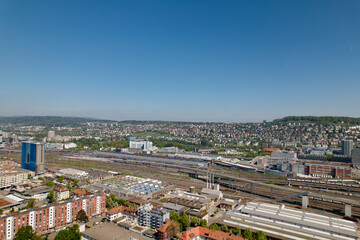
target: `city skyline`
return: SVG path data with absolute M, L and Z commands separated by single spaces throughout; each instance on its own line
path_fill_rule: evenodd
M 360 34 L 358 30 L 360 3 L 356 1 L 244 1 L 240 2 L 234 1 L 152 1 L 110 2 L 84 1 L 43 2 L 1 1 L 0 6 L 0 77 L 3 99 L 0 103 L 1 116 L 70 116 L 117 120 L 208 121 L 215 122 L 258 122 L 296 115 L 360 117 L 359 103 L 360 75 Z

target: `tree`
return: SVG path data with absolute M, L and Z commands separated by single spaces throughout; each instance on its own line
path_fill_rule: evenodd
M 29 226 L 25 226 L 21 227 L 15 235 L 15 236 L 14 240 L 21 240 L 32 239 L 32 238 L 35 233 L 35 232 L 32 228 L 32 227 L 28 225 Z
M 221 231 L 225 232 L 229 232 L 228 226 L 224 225 L 221 226 Z
M 48 180 L 47 179 L 46 184 L 48 187 L 53 187 L 54 186 L 54 182 L 50 180 Z
M 73 185 L 76 186 L 77 186 L 78 182 L 78 180 L 76 178 L 73 182 Z
M 32 198 L 28 200 L 27 203 L 27 204 L 24 208 L 24 209 L 33 208 L 35 204 L 35 199 Z
M 170 219 L 176 221 L 174 222 L 179 222 L 180 221 L 180 217 L 178 213 L 176 213 L 173 209 L 170 213 Z
M 236 226 L 237 227 L 232 228 L 231 231 L 234 235 L 238 235 L 238 237 L 241 233 L 241 229 L 240 228 Z
M 207 220 L 203 219 L 201 219 L 199 224 L 200 224 L 201 227 L 203 227 L 207 228 Z
M 82 222 L 84 221 L 87 222 L 89 218 L 88 217 L 86 213 L 82 208 L 78 213 L 76 217 L 76 220 Z
M 183 213 L 182 217 L 181 217 L 180 221 L 182 228 L 183 231 L 186 231 L 190 226 L 190 222 L 189 218 L 186 213 Z
M 110 209 L 118 206 L 118 203 L 114 201 L 113 201 L 111 197 L 106 197 L 106 208 L 109 208 Z
M 58 179 L 58 181 L 62 183 L 64 180 L 64 176 L 60 176 Z
M 174 221 L 173 222 L 172 220 L 170 224 L 166 230 L 166 233 L 167 231 L 169 237 L 173 239 L 173 238 L 179 234 L 180 230 L 180 224 Z
M 81 238 L 81 234 L 79 230 L 79 225 L 75 224 L 73 226 L 68 229 L 63 230 L 59 231 L 59 233 L 55 236 L 54 240 L 80 240 Z
M 33 230 L 31 226 L 27 225 L 29 226 L 24 226 L 19 229 L 15 235 L 15 238 L 12 240 L 42 240 L 43 238 L 39 236 L 36 235 L 34 230 Z
M 243 237 L 247 239 L 252 240 L 253 238 L 252 232 L 250 228 L 246 228 L 243 232 Z
M 49 194 L 47 196 L 47 197 L 49 200 L 49 202 L 56 202 L 54 190 L 49 191 Z
M 0 208 L 0 215 L 2 215 L 4 210 Z
M 71 181 L 69 181 L 68 183 L 67 181 L 66 187 L 71 191 L 72 190 Z
M 267 240 L 267 238 L 263 231 L 257 231 L 255 234 L 255 240 Z
M 218 225 L 216 223 L 212 223 L 209 227 L 209 229 L 214 230 L 219 230 L 220 229 Z
M 192 217 L 191 220 L 190 224 L 191 224 L 192 227 L 195 227 L 199 225 L 199 221 L 196 217 Z

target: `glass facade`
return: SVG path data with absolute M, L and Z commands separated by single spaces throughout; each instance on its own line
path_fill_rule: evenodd
M 43 144 L 30 142 L 23 142 L 22 145 L 22 153 L 21 164 L 21 168 L 33 171 L 37 174 L 42 173 L 44 170 L 44 148 Z

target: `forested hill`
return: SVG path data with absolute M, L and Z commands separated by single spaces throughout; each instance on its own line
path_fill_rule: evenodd
M 71 125 L 75 125 L 86 122 L 93 121 L 107 121 L 105 120 L 101 120 L 88 118 L 72 117 L 50 116 L 20 116 L 18 117 L 0 117 L 0 124 L 5 124 L 9 123 L 14 124 L 35 125 L 54 125 L 58 126 Z
M 328 124 L 345 124 L 356 125 L 360 125 L 360 118 L 347 117 L 327 116 L 319 116 L 321 117 L 313 116 L 289 116 L 280 119 L 276 119 L 272 122 L 279 123 L 284 123 L 305 122 L 309 123 Z

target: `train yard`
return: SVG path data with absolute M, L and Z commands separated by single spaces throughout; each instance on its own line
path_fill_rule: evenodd
M 295 207 L 300 207 L 303 193 L 309 196 L 309 210 L 320 211 L 326 214 L 344 215 L 344 205 L 348 204 L 352 206 L 352 216 L 356 218 L 360 218 L 360 186 L 351 182 L 341 182 L 292 178 L 287 178 L 258 173 L 222 166 L 212 165 L 210 170 L 215 174 L 214 182 L 219 183 L 225 196 L 239 198 L 250 201 L 256 199 L 260 199 L 264 201 L 281 203 L 282 202 L 289 204 Z M 54 169 L 59 166 L 72 166 L 80 168 L 102 168 L 106 170 L 118 171 L 125 174 L 139 175 L 145 177 L 155 177 L 160 180 L 186 189 L 190 186 L 194 186 L 198 191 L 205 186 L 206 177 L 209 161 L 173 158 L 145 156 L 140 155 L 99 152 L 90 153 L 84 152 L 68 153 L 52 153 L 48 154 L 47 167 Z
M 330 214 L 344 215 L 344 204 L 352 205 L 352 216 L 360 219 L 360 204 L 358 197 L 360 189 L 357 184 L 348 183 L 330 182 L 311 180 L 289 179 L 276 176 L 277 177 L 256 173 L 250 173 L 243 170 L 239 170 L 213 165 L 212 170 L 215 174 L 214 181 L 222 186 L 225 195 L 232 196 L 236 196 L 247 199 L 264 199 L 274 202 L 284 202 L 299 207 L 301 206 L 301 197 L 304 192 L 309 196 L 309 208 L 324 211 Z M 205 186 L 206 176 L 209 162 L 207 161 L 161 157 L 144 157 L 140 155 L 120 154 L 115 153 L 109 154 L 102 152 L 84 156 L 84 155 L 79 156 L 64 157 L 71 160 L 88 158 L 91 162 L 104 161 L 108 164 L 121 166 L 122 172 L 126 168 L 132 168 L 144 175 L 146 170 L 155 174 L 157 178 L 161 177 L 163 181 L 172 182 L 183 187 L 194 186 L 199 189 Z M 177 180 L 182 177 L 181 183 Z M 245 178 L 244 176 L 250 176 Z

